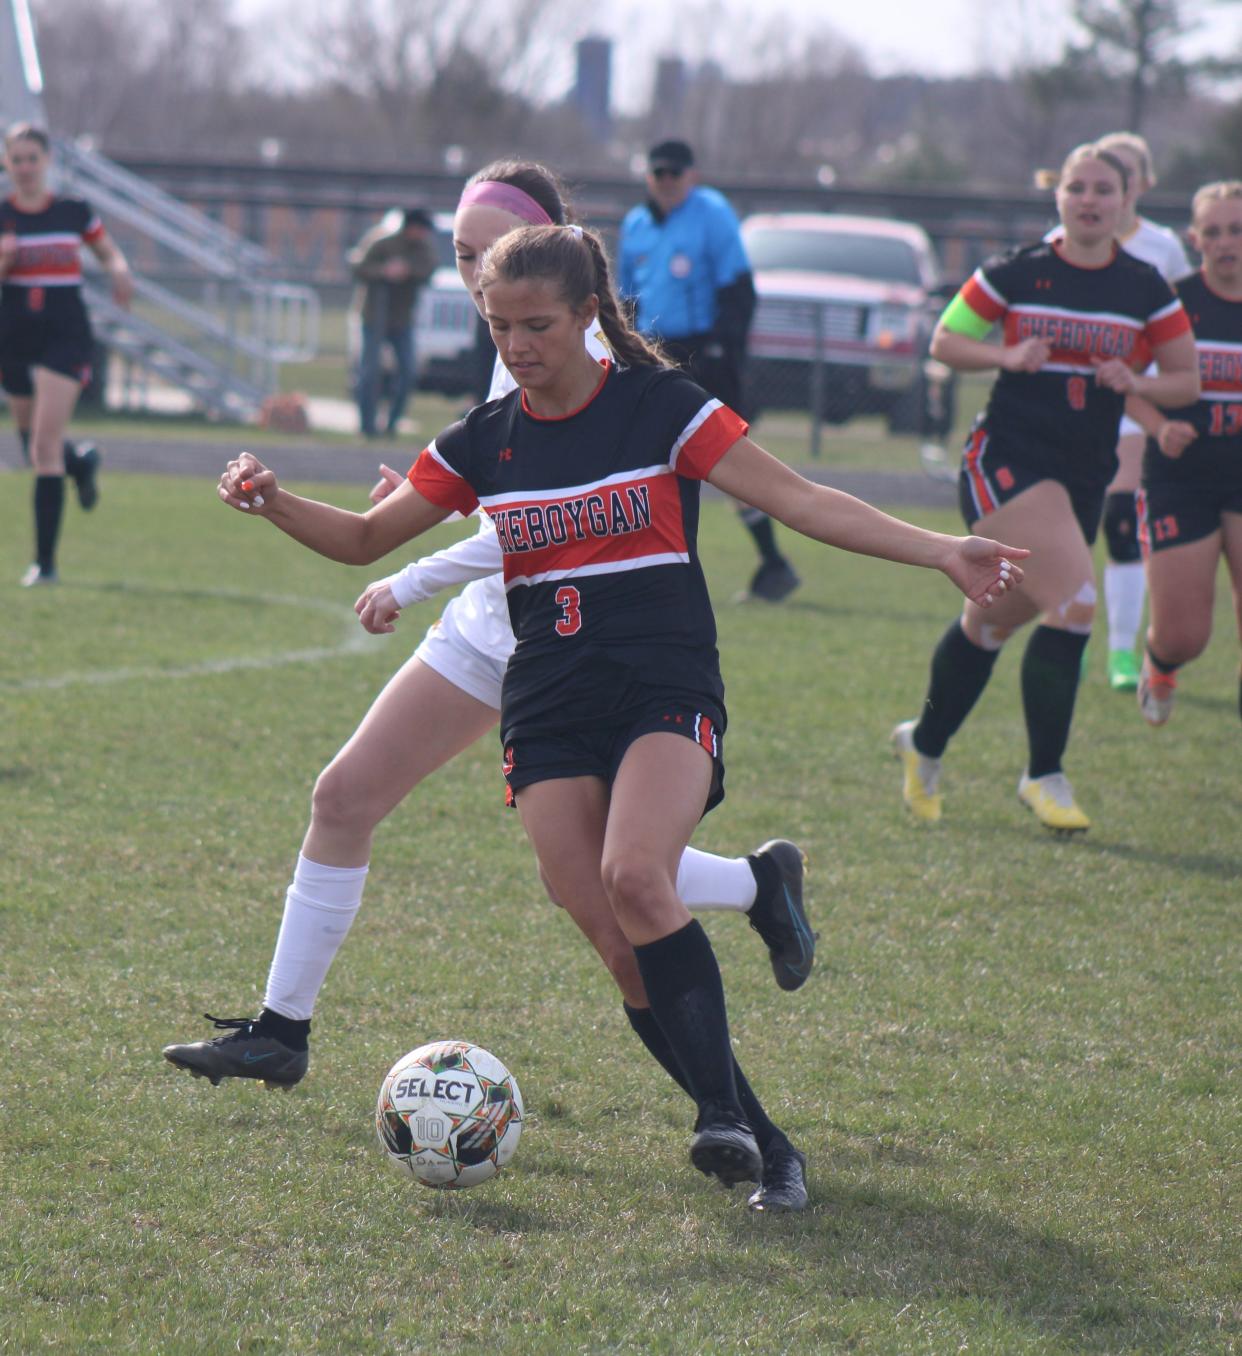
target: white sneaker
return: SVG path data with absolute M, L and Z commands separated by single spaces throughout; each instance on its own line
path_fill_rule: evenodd
M 55 584 L 59 582 L 56 572 L 44 572 L 37 563 L 29 566 L 22 576 L 19 582 L 21 587 L 26 588 Z
M 1085 831 L 1091 827 L 1091 822 L 1076 804 L 1071 786 L 1066 776 L 1060 772 L 1033 779 L 1023 772 L 1018 787 L 1018 797 L 1023 804 L 1034 813 L 1044 826 L 1057 833 L 1066 834 Z
M 939 790 L 941 771 L 941 759 L 925 757 L 913 746 L 913 734 L 917 721 L 910 720 L 898 724 L 891 733 L 890 740 L 894 755 L 902 762 L 904 774 L 902 799 L 914 818 L 922 822 L 933 823 L 941 818 L 942 800 Z
M 1177 682 L 1174 674 L 1165 674 L 1156 669 L 1148 657 L 1144 657 L 1137 688 L 1137 700 L 1140 711 L 1147 723 L 1153 726 L 1161 726 L 1169 721 L 1176 694 Z

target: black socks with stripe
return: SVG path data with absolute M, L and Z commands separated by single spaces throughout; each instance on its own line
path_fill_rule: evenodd
M 993 670 L 998 653 L 976 645 L 965 635 L 959 620 L 954 620 L 942 636 L 932 656 L 929 685 L 922 713 L 913 732 L 914 747 L 923 757 L 941 758 L 950 739 L 962 725 L 985 688 Z

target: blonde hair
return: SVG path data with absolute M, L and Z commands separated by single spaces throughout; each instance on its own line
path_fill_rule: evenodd
M 605 249 L 595 232 L 575 226 L 527 226 L 506 233 L 485 252 L 479 266 L 478 283 L 483 290 L 498 280 L 514 282 L 529 278 L 542 279 L 556 284 L 560 298 L 574 310 L 584 306 L 593 294 L 597 299 L 599 323 L 611 351 L 623 365 L 669 365 L 663 351 L 634 330 L 616 299 Z
M 1146 140 L 1141 135 L 1131 132 L 1114 132 L 1105 135 L 1097 140 L 1096 145 L 1103 150 L 1128 152 L 1139 164 L 1144 185 L 1146 189 L 1154 188 L 1158 182 L 1151 150 Z
M 1192 222 L 1198 218 L 1200 213 L 1216 202 L 1232 198 L 1242 198 L 1242 180 L 1222 180 L 1205 184 L 1196 191 L 1192 200 Z
M 1128 190 L 1130 176 L 1128 166 L 1101 142 L 1088 142 L 1075 147 L 1065 159 L 1059 171 L 1040 169 L 1035 171 L 1034 182 L 1036 188 L 1047 190 L 1057 188 L 1068 177 L 1075 165 L 1087 159 L 1098 159 L 1111 167 L 1121 177 L 1123 192 Z

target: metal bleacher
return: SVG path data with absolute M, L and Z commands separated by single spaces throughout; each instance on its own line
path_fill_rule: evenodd
M 84 292 L 98 341 L 108 350 L 111 394 L 124 405 L 147 405 L 155 388 L 180 390 L 193 406 L 214 418 L 249 421 L 277 388 L 280 364 L 308 361 L 318 346 L 319 300 L 313 288 L 280 280 L 277 260 L 261 248 L 80 143 L 53 136 L 58 190 L 88 199 L 134 262 L 140 255 L 144 265 L 135 268 L 135 299 L 128 312 L 113 302 L 106 279 L 87 252 Z M 27 0 L 0 0 L 0 115 L 5 123 L 21 119 L 43 123 L 42 81 Z

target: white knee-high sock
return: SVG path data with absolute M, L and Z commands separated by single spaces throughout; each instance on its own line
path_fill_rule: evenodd
M 287 891 L 284 912 L 269 973 L 263 1006 L 293 1020 L 310 1020 L 317 995 L 338 950 L 345 938 L 361 903 L 368 867 L 340 868 L 315 863 L 299 854 L 293 880 Z
M 755 901 L 757 885 L 754 874 L 745 858 L 725 858 L 686 846 L 679 865 L 676 883 L 678 896 L 689 910 L 726 910 L 747 911 Z
M 1144 568 L 1142 562 L 1117 563 L 1109 561 L 1104 569 L 1104 588 L 1108 619 L 1110 650 L 1134 650 L 1141 623 L 1145 596 L 1145 581 Z

